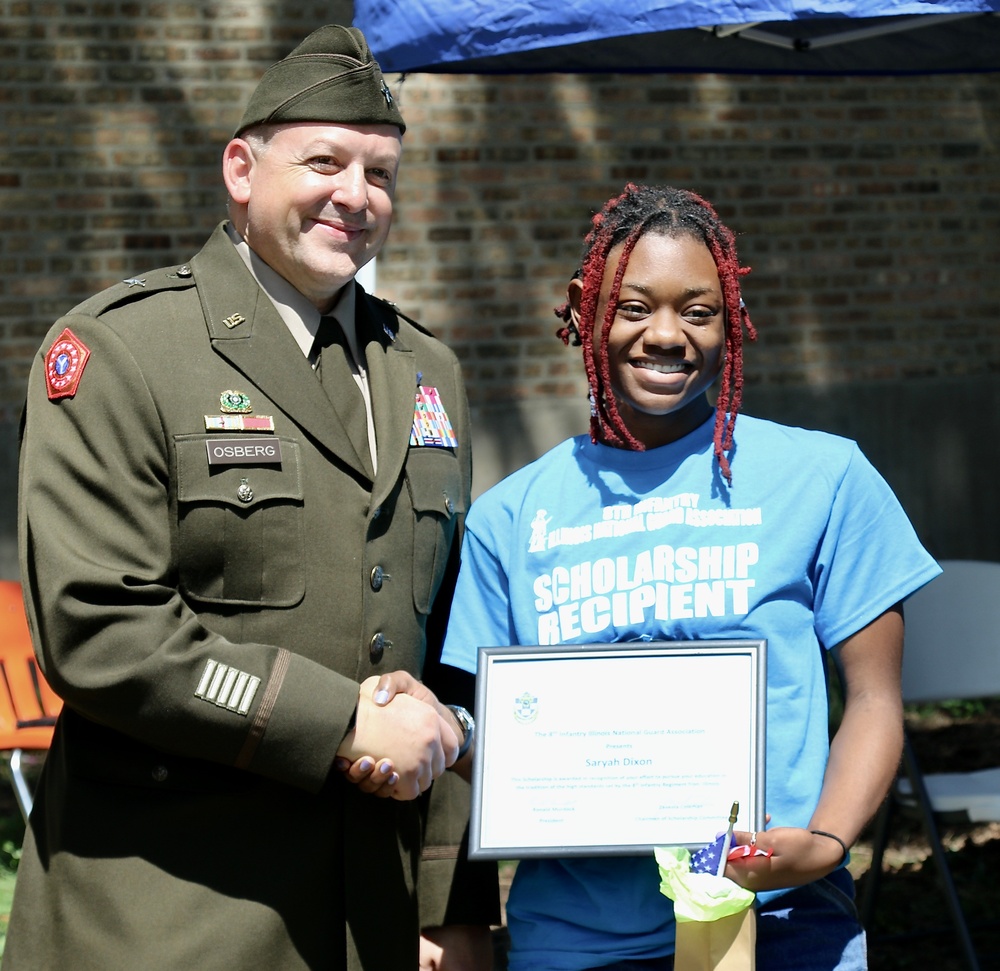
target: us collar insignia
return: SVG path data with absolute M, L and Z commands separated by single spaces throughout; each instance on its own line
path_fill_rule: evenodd
M 233 390 L 226 390 L 221 393 L 220 398 L 220 408 L 223 413 L 228 414 L 249 414 L 253 412 L 249 396 L 242 392 Z
M 228 329 L 232 329 L 247 321 L 246 317 L 241 313 L 237 312 L 223 319 L 223 323 Z
M 243 432 L 274 432 L 273 416 L 255 416 L 240 414 L 223 414 L 221 415 L 204 415 L 206 431 Z
M 436 387 L 419 385 L 416 391 L 414 413 L 409 442 L 409 446 L 450 447 L 458 446 L 457 439 Z
M 55 341 L 45 356 L 45 375 L 48 398 L 52 400 L 75 396 L 85 367 L 90 355 L 90 350 L 70 329 L 66 327 Z

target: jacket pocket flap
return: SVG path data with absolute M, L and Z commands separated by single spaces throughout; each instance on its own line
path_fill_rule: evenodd
M 273 437 L 262 441 L 278 448 L 280 462 L 248 459 L 237 464 L 209 464 L 208 447 L 218 440 L 207 435 L 177 437 L 175 441 L 177 464 L 177 498 L 180 503 L 205 502 L 220 503 L 248 509 L 270 500 L 302 502 L 303 492 L 298 442 L 289 439 Z M 259 440 L 248 439 L 246 444 L 250 445 Z
M 416 513 L 435 513 L 448 520 L 466 511 L 457 457 L 450 450 L 425 447 L 415 447 L 410 449 L 407 461 L 406 476 L 412 507 Z

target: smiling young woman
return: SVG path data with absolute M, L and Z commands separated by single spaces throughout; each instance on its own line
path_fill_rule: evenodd
M 596 214 L 564 307 L 559 337 L 581 344 L 592 404 L 591 433 L 566 441 L 482 495 L 470 509 L 443 661 L 475 673 L 477 644 L 533 645 L 752 639 L 767 641 L 766 830 L 734 833 L 736 845 L 754 844 L 771 855 L 729 861 L 725 876 L 757 893 L 757 971 L 864 971 L 867 957 L 844 851 L 878 807 L 894 774 L 902 745 L 899 679 L 903 621 L 898 603 L 939 573 L 886 483 L 852 441 L 742 415 L 742 335 L 756 336 L 740 293 L 741 268 L 731 233 L 705 199 L 681 189 L 629 185 Z M 669 971 L 673 966 L 674 918 L 652 856 L 526 859 L 519 862 L 507 905 L 511 971 Z M 846 678 L 845 713 L 833 741 L 829 740 L 824 653 L 838 650 Z M 635 703 L 663 707 L 655 683 L 636 686 Z M 578 684 L 566 686 L 585 712 L 600 701 Z M 714 414 L 707 392 L 719 380 Z
M 693 264 L 673 267 L 675 275 L 696 271 L 682 287 L 696 292 L 701 287 L 720 289 L 724 345 L 720 387 L 716 406 L 715 453 L 723 477 L 731 479 L 726 453 L 732 448 L 732 433 L 743 395 L 742 349 L 744 329 L 752 341 L 757 335 L 740 294 L 739 279 L 751 270 L 740 266 L 733 234 L 708 202 L 690 191 L 628 184 L 622 194 L 609 200 L 593 220 L 593 228 L 585 238 L 582 263 L 569 286 L 567 303 L 555 312 L 568 323 L 556 333 L 565 342 L 581 342 L 590 386 L 592 410 L 591 437 L 613 445 L 642 449 L 645 445 L 634 437 L 622 418 L 613 389 L 607 346 L 620 303 L 622 285 L 636 247 L 640 245 L 640 261 L 652 235 L 691 242 L 689 246 L 679 246 Z M 644 265 L 643 273 L 659 280 L 655 267 Z M 713 265 L 710 270 L 699 245 L 707 250 Z
M 712 411 L 705 394 L 717 378 L 723 362 L 725 343 L 725 311 L 721 282 L 711 253 L 704 243 L 687 234 L 670 236 L 657 228 L 638 238 L 620 280 L 619 292 L 611 314 L 607 313 L 613 284 L 622 261 L 623 243 L 612 249 L 596 309 L 598 320 L 611 319 L 603 349 L 616 409 L 631 437 L 645 448 L 655 448 L 686 435 L 704 421 Z M 569 298 L 578 317 L 584 285 L 576 279 L 569 286 Z M 601 440 L 613 445 L 619 444 L 602 428 L 598 429 Z

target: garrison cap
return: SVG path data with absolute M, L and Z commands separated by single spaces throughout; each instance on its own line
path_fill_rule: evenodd
M 283 59 L 272 65 L 264 74 L 253 93 L 234 136 L 238 137 L 249 128 L 261 124 L 324 122 L 336 124 L 391 124 L 405 132 L 405 124 L 361 31 L 353 27 L 326 25 L 313 32 Z

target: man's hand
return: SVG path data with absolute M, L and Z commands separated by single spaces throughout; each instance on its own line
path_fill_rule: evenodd
M 476 925 L 448 925 L 434 928 L 425 928 L 420 938 L 420 971 L 493 971 L 493 945 L 489 927 Z
M 373 699 L 377 705 L 387 705 L 400 693 L 425 701 L 436 708 L 442 720 L 456 735 L 460 742 L 464 736 L 463 728 L 458 722 L 452 710 L 440 702 L 430 689 L 407 672 L 398 671 L 381 675 L 373 694 Z M 470 748 L 458 763 L 449 765 L 455 772 L 467 782 L 471 782 L 472 766 L 474 749 Z
M 460 743 L 449 718 L 442 717 L 439 704 L 431 691 L 411 678 L 414 694 L 395 692 L 391 704 L 377 705 L 372 698 L 379 680 L 372 676 L 361 685 L 355 727 L 345 738 L 338 751 L 338 757 L 354 763 L 348 771 L 362 778 L 353 781 L 365 781 L 368 791 L 382 790 L 379 774 L 388 780 L 394 770 L 399 779 L 390 789 L 394 799 L 412 799 L 428 788 L 433 780 L 455 761 Z M 386 759 L 391 762 L 390 772 L 376 772 L 375 765 L 384 765 Z M 371 758 L 371 772 L 364 778 L 365 757 Z

